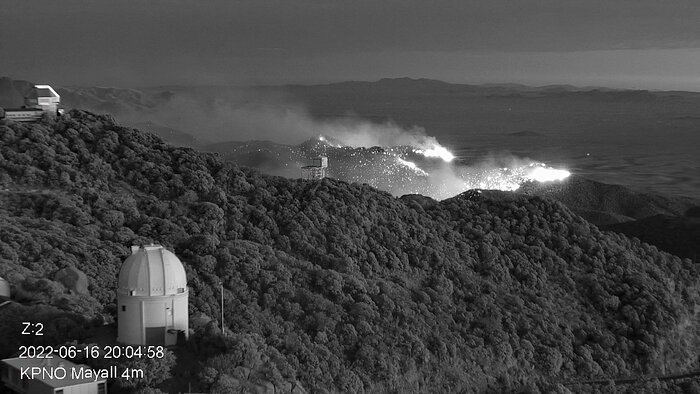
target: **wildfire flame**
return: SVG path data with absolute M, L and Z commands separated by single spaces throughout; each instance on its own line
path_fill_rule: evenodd
M 560 181 L 565 179 L 571 175 L 570 171 L 565 170 L 550 168 L 545 166 L 541 163 L 537 164 L 531 164 L 530 167 L 534 167 L 526 173 L 526 179 L 542 182 Z
M 425 176 L 429 176 L 429 174 L 423 170 L 421 169 L 413 162 L 405 160 L 399 157 L 397 157 L 397 161 L 398 163 L 410 168 L 411 169 L 415 172 L 421 175 Z
M 446 162 L 451 162 L 455 157 L 448 149 L 441 145 L 437 143 L 432 146 L 428 148 L 423 149 L 419 149 L 413 150 L 417 153 L 422 155 L 426 157 L 435 158 L 439 158 Z
M 318 140 L 330 146 L 335 148 L 339 148 L 343 147 L 343 145 L 329 141 L 325 136 L 321 135 L 319 135 Z
M 387 187 L 396 192 L 404 192 L 408 191 L 420 193 L 439 199 L 447 198 L 471 189 L 515 191 L 528 181 L 545 182 L 561 181 L 572 175 L 568 170 L 549 167 L 543 163 L 518 159 L 512 159 L 500 165 L 484 163 L 472 165 L 466 165 L 454 162 L 455 155 L 436 141 L 433 136 L 419 141 L 413 141 L 411 145 L 397 146 L 385 146 L 386 154 L 395 155 L 396 165 L 411 170 L 416 176 L 407 178 L 393 179 L 390 183 L 383 176 L 376 179 L 372 177 L 363 180 L 380 189 Z M 331 139 L 320 134 L 319 140 L 333 147 L 344 147 L 343 143 L 333 143 Z M 384 175 L 393 178 L 396 173 L 397 166 L 390 166 L 384 169 Z M 423 162 L 415 156 L 411 157 L 411 153 L 422 157 L 440 159 L 442 163 L 431 160 Z M 402 188 L 392 189 L 398 184 L 403 184 Z
M 505 167 L 486 169 L 480 171 L 468 172 L 462 175 L 465 181 L 464 191 L 471 189 L 483 189 L 509 191 L 515 191 L 519 189 L 522 184 L 528 181 L 546 182 L 561 181 L 572 175 L 569 171 L 561 169 L 557 169 L 547 166 L 543 163 L 533 162 L 525 165 L 514 165 L 510 167 Z

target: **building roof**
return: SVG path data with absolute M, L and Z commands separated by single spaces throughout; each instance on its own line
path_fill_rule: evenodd
M 171 252 L 160 245 L 139 246 L 132 246 L 132 255 L 127 258 L 120 269 L 117 293 L 134 296 L 158 296 L 171 295 L 186 292 L 186 273 L 180 260 Z
M 84 369 L 93 370 L 89 366 L 76 364 L 64 359 L 55 356 L 52 358 L 14 358 L 4 359 L 1 361 L 18 370 L 29 367 L 38 367 L 55 368 L 61 366 L 66 369 L 67 373 L 64 379 L 51 379 L 35 378 L 50 386 L 56 388 L 72 386 L 74 385 L 95 382 L 94 378 L 75 379 L 71 377 L 71 369 L 80 370 Z M 107 379 L 100 379 L 96 382 L 103 382 Z M 92 370 L 90 375 L 92 377 Z
M 58 94 L 51 86 L 47 85 L 35 85 L 35 89 L 36 91 L 37 97 L 50 97 L 61 98 Z

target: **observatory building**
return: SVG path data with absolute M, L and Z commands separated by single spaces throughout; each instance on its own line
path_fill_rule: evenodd
M 308 166 L 302 166 L 301 171 L 302 179 L 307 180 L 321 179 L 327 177 L 328 159 L 326 156 L 320 156 L 313 159 L 313 164 Z
M 0 360 L 0 381 L 5 387 L 0 384 L 0 391 L 4 393 L 9 392 L 23 394 L 54 394 L 58 393 L 69 394 L 107 394 L 107 379 L 96 375 L 93 369 L 86 365 L 79 365 L 53 355 L 52 358 L 11 358 Z
M 64 110 L 59 108 L 60 102 L 60 95 L 49 85 L 35 85 L 24 100 L 24 104 L 23 108 L 7 109 L 0 108 L 0 119 L 5 118 L 16 121 L 23 122 L 31 122 L 39 120 L 45 113 L 51 116 L 61 115 Z
M 133 345 L 174 345 L 178 343 L 178 336 L 182 340 L 188 337 L 188 291 L 185 270 L 180 260 L 171 252 L 159 245 L 146 246 L 132 246 L 132 253 L 123 263 L 119 276 L 117 294 L 118 342 Z
M 0 297 L 3 297 L 10 298 L 11 294 L 11 288 L 9 282 L 1 277 L 0 278 Z
M 31 94 L 25 100 L 25 105 L 38 108 L 47 113 L 57 113 L 60 102 L 60 95 L 49 85 L 35 85 L 35 88 Z

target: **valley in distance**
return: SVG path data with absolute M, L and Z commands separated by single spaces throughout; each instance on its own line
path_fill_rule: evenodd
M 109 382 L 109 392 L 230 392 L 234 390 L 265 392 L 699 392 L 700 300 L 697 263 L 700 246 L 700 134 L 700 93 L 582 88 L 567 86 L 461 85 L 432 80 L 400 78 L 379 81 L 269 87 L 163 87 L 136 89 L 55 86 L 67 111 L 63 116 L 31 123 L 0 120 L 0 274 L 13 290 L 0 309 L 0 358 L 15 357 L 19 344 L 47 345 L 101 343 L 115 337 L 117 278 L 132 245 L 161 244 L 183 260 L 189 291 L 189 339 L 159 360 L 116 360 L 118 367 L 143 369 L 144 379 Z M 35 83 L 0 77 L 0 107 L 16 107 Z M 318 156 L 328 157 L 327 178 L 301 181 L 301 168 Z M 28 320 L 45 322 L 44 337 L 22 336 L 16 327 Z M 557 181 L 540 182 L 534 174 L 539 170 L 568 172 Z M 102 360 L 74 360 L 97 369 L 110 367 Z M 222 296 L 226 336 L 221 335 Z

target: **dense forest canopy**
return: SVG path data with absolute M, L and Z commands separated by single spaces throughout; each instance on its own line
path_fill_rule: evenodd
M 691 263 L 633 239 L 600 230 L 555 201 L 533 196 L 469 192 L 441 202 L 417 195 L 395 197 L 367 186 L 329 179 L 306 181 L 267 176 L 223 161 L 219 156 L 170 146 L 155 136 L 118 125 L 109 117 L 73 110 L 65 117 L 33 124 L 0 123 L 0 275 L 14 284 L 16 304 L 0 309 L 0 357 L 11 356 L 26 338 L 19 335 L 16 324 L 28 315 L 47 322 L 46 342 L 83 341 L 98 323 L 114 318 L 116 277 L 130 245 L 157 242 L 171 249 L 183 260 L 188 276 L 192 338 L 185 350 L 196 354 L 196 361 L 170 358 L 158 367 L 176 375 L 180 364 L 188 362 L 201 391 L 226 392 L 259 388 L 299 392 L 458 392 L 566 390 L 562 382 L 690 370 L 698 366 L 698 269 Z M 56 279 L 57 271 L 74 266 L 87 276 L 89 295 L 83 295 Z M 219 283 L 223 283 L 227 337 L 218 335 Z M 678 387 L 656 382 L 651 389 L 694 389 L 695 382 Z M 161 383 L 156 379 L 120 389 L 141 389 Z

